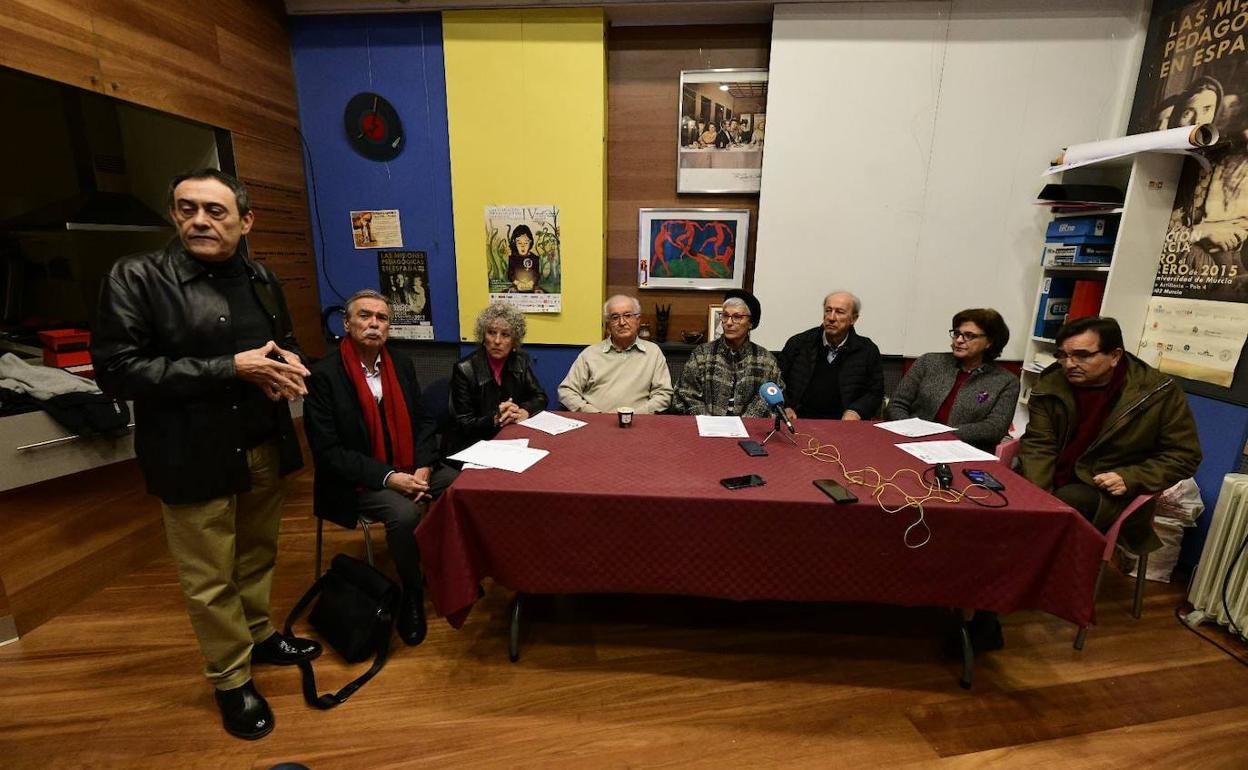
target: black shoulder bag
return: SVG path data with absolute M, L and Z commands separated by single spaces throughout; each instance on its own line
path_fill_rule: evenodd
M 291 635 L 293 626 L 314 598 L 321 596 L 309 614 L 309 622 L 321 637 L 348 662 L 357 663 L 373 655 L 374 661 L 369 670 L 337 692 L 318 695 L 313 667 L 309 661 L 299 661 L 305 702 L 324 711 L 344 702 L 380 671 L 386 662 L 400 590 L 394 581 L 368 564 L 343 554 L 334 557 L 328 570 L 313 585 L 290 612 L 284 627 L 284 634 Z

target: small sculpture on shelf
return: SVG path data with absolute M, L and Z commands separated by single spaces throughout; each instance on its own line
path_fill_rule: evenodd
M 665 306 L 656 304 L 656 325 L 654 341 L 658 343 L 663 343 L 667 341 L 671 310 L 671 304 Z

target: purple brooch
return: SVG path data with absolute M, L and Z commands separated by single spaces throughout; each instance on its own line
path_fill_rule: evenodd
M 977 394 L 976 398 L 978 403 L 982 404 L 988 400 L 989 396 L 988 392 L 984 391 Z

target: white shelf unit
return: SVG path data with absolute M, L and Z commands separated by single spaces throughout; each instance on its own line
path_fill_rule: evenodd
M 1042 368 L 1034 365 L 1036 354 L 1051 356 L 1056 349 L 1053 340 L 1033 335 L 1044 276 L 1082 274 L 1105 278 L 1106 285 L 1099 314 L 1117 319 L 1123 332 L 1125 350 L 1134 353 L 1142 334 L 1149 300 L 1185 156 L 1159 153 L 1141 153 L 1069 170 L 1046 181 L 1074 184 L 1108 184 L 1125 190 L 1123 206 L 1054 215 L 1055 217 L 1121 215 L 1111 263 L 1107 266 L 1052 266 L 1042 268 L 1042 280 L 1037 286 L 1029 322 L 1028 339 L 1023 360 L 1022 387 L 1011 435 L 1021 436 L 1027 421 L 1027 403 L 1031 389 Z

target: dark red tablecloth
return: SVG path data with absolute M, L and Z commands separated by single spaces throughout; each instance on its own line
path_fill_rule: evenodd
M 432 509 L 416 531 L 434 609 L 459 628 L 476 600 L 479 581 L 488 575 L 512 590 L 535 593 L 627 592 L 696 595 L 743 600 L 856 601 L 988 609 L 1003 613 L 1034 607 L 1084 626 L 1094 620 L 1093 587 L 1105 539 L 1079 514 L 996 462 L 954 464 L 956 487 L 964 487 L 963 467 L 986 468 L 1005 484 L 1009 507 L 989 510 L 968 501 L 924 505 L 931 541 L 919 548 L 907 548 L 902 535 L 918 516 L 914 508 L 886 514 L 862 487 L 847 483 L 836 466 L 818 462 L 778 437 L 767 444 L 769 457 L 745 456 L 735 439 L 698 437 L 694 417 L 638 415 L 633 428 L 618 428 L 615 415 L 574 415 L 590 424 L 557 437 L 512 425 L 499 438 L 528 437 L 531 446 L 551 453 L 523 474 L 494 470 L 465 470 Z M 904 440 L 869 423 L 803 420 L 797 427 L 837 446 L 850 471 L 872 465 L 887 475 L 900 468 L 922 469 L 925 465 L 892 445 Z M 836 478 L 860 498 L 859 504 L 836 504 L 811 484 L 817 478 Z M 763 475 L 766 486 L 730 491 L 718 484 L 721 478 L 750 473 Z M 761 439 L 771 427 L 767 419 L 746 419 L 752 438 Z M 883 500 L 896 508 L 902 497 L 890 492 Z M 916 530 L 911 543 L 924 539 Z

